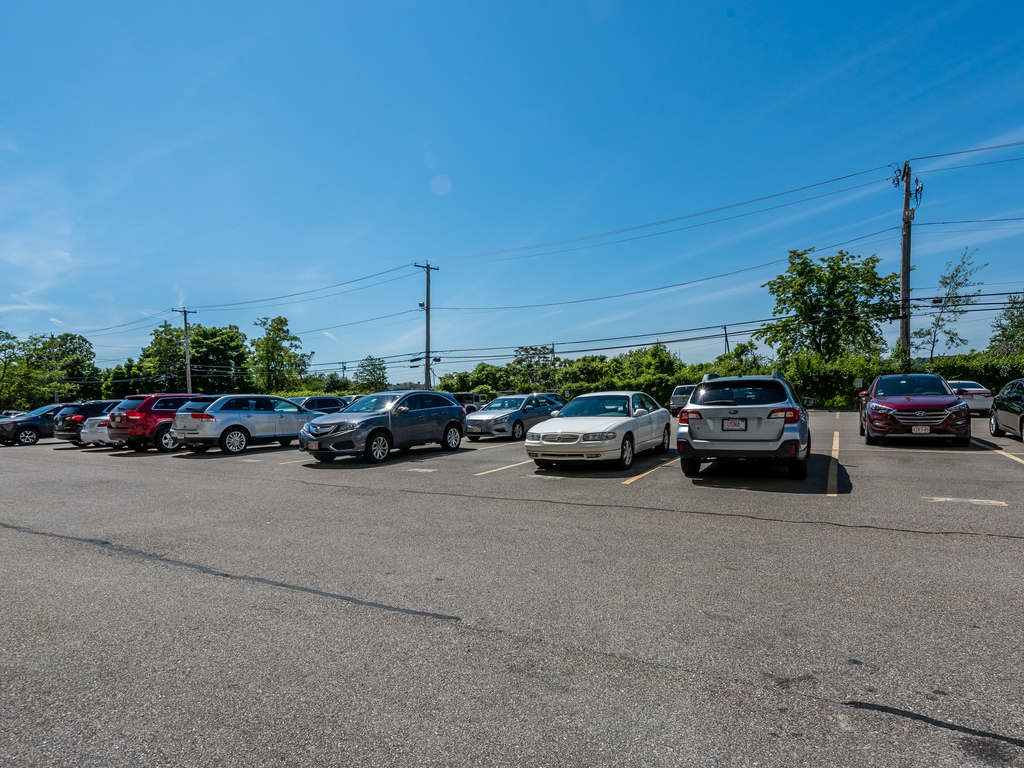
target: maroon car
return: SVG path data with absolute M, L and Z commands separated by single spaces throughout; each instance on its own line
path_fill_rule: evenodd
M 880 438 L 889 436 L 936 437 L 952 439 L 955 446 L 968 446 L 971 439 L 971 421 L 969 407 L 941 376 L 934 374 L 901 374 L 878 376 L 868 390 L 860 393 L 860 432 L 868 445 L 876 445 Z

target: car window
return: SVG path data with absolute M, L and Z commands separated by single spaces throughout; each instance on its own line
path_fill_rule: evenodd
M 142 402 L 144 402 L 145 398 L 127 398 L 116 405 L 115 404 L 114 411 L 125 411 L 134 410 L 140 406 Z
M 641 394 L 641 399 L 648 411 L 653 413 L 655 411 L 660 409 L 660 406 L 649 396 L 645 394 Z
M 539 406 L 539 400 L 535 397 L 530 397 L 526 399 L 523 407 L 531 407 L 535 408 Z
M 211 398 L 194 399 L 187 402 L 178 410 L 187 413 L 204 413 L 218 398 Z
M 73 415 L 80 410 L 80 406 L 64 407 L 55 415 L 58 417 L 65 417 Z
M 428 408 L 433 408 L 452 407 L 453 403 L 446 398 L 440 395 L 430 394 L 423 394 L 419 396 L 421 403 L 421 407 Z
M 187 400 L 180 398 L 159 398 L 152 407 L 152 410 L 178 410 Z
M 272 406 L 274 411 L 280 413 L 299 413 L 299 406 L 287 400 L 282 399 L 280 400 L 272 400 Z
M 539 407 L 550 407 L 554 404 L 547 398 L 539 395 L 536 399 Z
M 411 411 L 418 410 L 422 408 L 419 395 L 409 395 L 398 404 L 407 408 Z
M 632 409 L 634 414 L 640 409 L 644 408 L 642 401 L 639 394 L 635 394 L 631 396 L 631 401 Z
M 231 398 L 219 409 L 222 411 L 251 411 L 250 402 L 247 398 Z

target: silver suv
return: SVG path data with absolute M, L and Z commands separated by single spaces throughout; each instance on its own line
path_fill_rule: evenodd
M 170 435 L 178 443 L 198 454 L 218 444 L 223 452 L 233 454 L 241 453 L 251 444 L 276 442 L 285 447 L 298 437 L 300 431 L 308 420 L 322 414 L 308 410 L 289 400 L 278 396 L 247 394 L 249 395 L 203 396 L 193 397 L 178 410 L 173 420 Z
M 812 400 L 802 401 L 782 375 L 776 371 L 770 376 L 749 376 L 721 377 L 707 373 L 679 414 L 677 442 L 683 474 L 688 477 L 698 476 L 701 463 L 718 459 L 763 459 L 787 464 L 791 478 L 806 479 L 811 446 L 806 405 L 814 404 Z
M 679 411 L 683 409 L 697 385 L 693 384 L 677 385 L 670 396 L 669 405 L 670 414 L 674 417 L 678 416 Z

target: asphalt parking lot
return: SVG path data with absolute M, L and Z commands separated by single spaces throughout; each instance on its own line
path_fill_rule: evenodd
M 980 418 L 970 448 L 910 441 L 868 448 L 858 435 L 856 413 L 812 413 L 813 454 L 806 482 L 770 465 L 705 465 L 699 478 L 684 479 L 674 455 L 644 453 L 627 474 L 602 467 L 537 469 L 520 443 L 485 439 L 450 454 L 429 446 L 397 454 L 381 466 L 350 458 L 320 465 L 294 448 L 257 447 L 240 456 L 74 448 L 51 439 L 29 448 L 0 448 L 0 648 L 0 764 L 14 766 L 429 766 L 498 765 L 521 766 L 1024 766 L 1024 446 L 1014 438 L 990 438 Z

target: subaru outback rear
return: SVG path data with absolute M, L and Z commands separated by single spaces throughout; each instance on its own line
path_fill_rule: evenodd
M 810 454 L 810 437 L 806 407 L 789 384 L 777 371 L 770 376 L 717 377 L 713 374 L 706 375 L 679 414 L 677 444 L 683 474 L 691 478 L 699 473 L 701 462 L 723 459 L 762 459 L 786 464 L 792 477 L 803 480 L 807 474 L 807 460 Z

